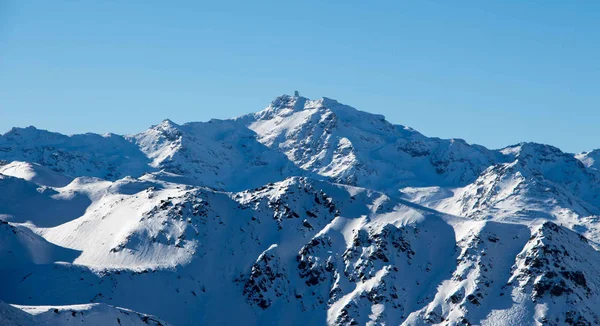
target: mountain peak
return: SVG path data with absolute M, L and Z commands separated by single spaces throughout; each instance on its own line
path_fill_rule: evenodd
M 156 125 L 151 126 L 148 130 L 143 133 L 151 132 L 152 133 L 157 133 L 163 136 L 172 141 L 175 140 L 181 136 L 181 126 L 175 123 L 169 119 L 165 119 L 160 123 Z
M 501 152 L 506 155 L 513 155 L 518 156 L 538 154 L 546 155 L 555 154 L 564 154 L 559 148 L 546 144 L 537 143 L 533 142 L 522 142 L 516 145 L 512 145 L 502 149 Z
M 42 132 L 46 130 L 43 130 L 39 129 L 32 125 L 31 125 L 27 127 L 13 127 L 8 131 L 3 135 L 5 136 L 19 136 L 36 133 Z
M 304 105 L 308 99 L 304 97 L 298 96 L 293 96 L 284 94 L 277 97 L 272 101 L 267 109 L 270 108 L 274 110 L 291 109 L 295 111 L 304 109 Z
M 180 126 L 168 118 L 162 121 L 157 125 L 155 125 L 155 127 L 166 128 L 177 128 Z
M 30 143 L 34 145 L 38 146 L 43 143 L 49 143 L 60 142 L 64 140 L 67 136 L 59 133 L 47 131 L 48 130 L 39 129 L 33 126 L 29 126 L 25 128 L 14 127 L 4 134 L 5 135 L 0 135 L 0 143 L 4 137 L 4 141 L 15 143 Z
M 591 169 L 600 170 L 600 149 L 597 149 L 587 152 L 580 153 L 575 155 L 575 158 L 582 162 L 586 167 Z
M 346 122 L 355 122 L 374 121 L 380 121 L 389 124 L 385 119 L 384 115 L 361 111 L 353 107 L 343 104 L 333 98 L 324 97 L 314 100 L 301 96 L 298 94 L 293 96 L 284 94 L 275 98 L 266 109 L 260 111 L 253 115 L 256 119 L 261 120 L 271 119 L 276 116 L 287 117 L 297 112 L 309 110 L 320 110 L 327 114 L 333 113 Z

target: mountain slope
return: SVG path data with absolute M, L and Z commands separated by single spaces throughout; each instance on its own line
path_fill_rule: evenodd
M 380 193 L 297 178 L 293 178 L 251 191 L 229 194 L 195 188 L 170 194 L 168 201 L 156 194 L 156 206 L 137 220 L 133 229 L 118 246 L 110 248 L 101 246 L 80 247 L 70 240 L 80 239 L 97 244 L 81 226 L 58 234 L 70 234 L 66 240 L 53 237 L 62 226 L 37 231 L 52 242 L 82 251 L 80 255 L 72 261 L 92 268 L 64 263 L 55 266 L 51 261 L 2 267 L 0 274 L 6 282 L 2 286 L 5 300 L 21 304 L 69 304 L 89 300 L 121 305 L 125 303 L 134 309 L 159 315 L 178 325 L 195 324 L 184 312 L 194 311 L 208 323 L 219 321 L 231 324 L 242 318 L 251 323 L 263 324 L 276 316 L 295 315 L 298 321 L 312 320 L 316 325 L 326 319 L 343 320 L 344 312 L 356 304 L 371 305 L 365 297 L 370 289 L 352 289 L 353 282 L 369 282 L 376 285 L 380 279 L 409 292 L 397 304 L 410 311 L 415 304 L 409 298 L 414 295 L 427 297 L 442 276 L 430 277 L 425 270 L 451 269 L 454 242 L 452 228 L 439 217 L 429 216 L 397 203 Z M 397 279 L 397 275 L 416 270 L 422 275 L 416 280 L 429 285 L 424 289 L 407 280 Z M 170 257 L 179 249 L 189 254 L 189 258 L 165 264 L 161 259 L 162 255 Z M 103 234 L 103 223 L 112 224 L 110 217 L 98 216 L 99 224 L 92 226 L 97 233 Z M 231 316 L 221 313 L 226 303 L 237 311 L 239 315 Z M 146 292 L 144 302 L 132 302 L 130 296 Z M 336 267 L 321 267 L 319 261 L 338 261 Z M 94 272 L 100 264 L 120 271 Z M 369 317 L 357 311 L 349 314 L 362 320 Z M 401 316 L 390 310 L 390 320 L 402 320 Z M 406 253 L 394 253 L 398 240 Z M 119 200 L 112 205 L 128 206 L 128 200 Z M 325 245 L 320 258 L 315 251 L 320 244 Z M 82 216 L 80 225 L 88 225 L 91 219 Z M 166 298 L 175 305 L 165 306 L 161 303 Z M 110 243 L 107 233 L 99 237 Z M 362 234 L 367 234 L 366 242 L 361 242 Z M 223 254 L 231 255 L 231 259 L 223 260 Z M 410 262 L 401 263 L 407 254 Z M 230 230 L 239 230 L 234 238 Z M 132 194 L 128 197 L 133 200 L 139 195 Z M 431 247 L 439 249 L 426 254 Z M 150 289 L 144 284 L 154 284 Z
M 154 168 L 182 176 L 178 181 L 221 189 L 234 190 L 241 190 L 259 186 L 266 183 L 280 180 L 288 176 L 301 174 L 300 170 L 282 154 L 271 150 L 256 141 L 256 134 L 232 120 L 216 120 L 178 125 L 166 119 L 160 124 L 155 126 L 144 132 L 129 138 L 135 144 L 153 161 L 149 164 Z
M 277 98 L 264 110 L 234 119 L 177 124 L 168 119 L 138 134 L 127 136 L 90 134 L 67 136 L 32 128 L 15 128 L 0 137 L 0 301 L 0 323 L 65 325 L 88 324 L 258 325 L 540 325 L 590 325 L 599 323 L 600 254 L 596 249 L 600 234 L 600 173 L 595 165 L 595 151 L 573 155 L 546 144 L 523 143 L 494 151 L 456 139 L 429 138 L 410 128 L 389 123 L 382 116 L 357 110 L 330 99 L 313 100 L 285 95 Z
M 600 239 L 598 217 L 600 213 L 600 176 L 597 171 L 589 170 L 570 154 L 563 153 L 559 149 L 546 145 L 526 143 L 506 148 L 501 151 L 508 157 L 512 156 L 512 162 L 496 164 L 487 169 L 471 184 L 461 188 L 407 188 L 402 191 L 407 199 L 447 213 L 477 219 L 509 220 L 515 222 L 530 223 L 536 220 L 551 220 L 565 225 L 596 241 Z
M 259 141 L 269 147 L 284 152 L 291 161 L 302 168 L 320 175 L 332 178 L 338 182 L 383 190 L 397 189 L 402 186 L 445 185 L 463 185 L 472 181 L 484 169 L 497 159 L 499 155 L 480 146 L 473 146 L 459 139 L 445 140 L 434 138 L 428 138 L 407 127 L 394 125 L 386 121 L 383 116 L 362 112 L 333 100 L 325 98 L 313 101 L 300 97 L 284 96 L 275 99 L 266 109 L 255 114 L 239 118 L 258 134 Z
M 94 304 L 76 305 L 55 307 L 45 306 L 13 306 L 0 302 L 0 325 L 30 326 L 39 325 L 57 326 L 80 325 L 94 325 L 101 326 L 113 324 L 134 326 L 135 325 L 144 325 L 165 326 L 169 324 L 153 316 L 141 314 L 136 312 L 124 309 L 112 307 L 104 304 Z
M 43 186 L 58 187 L 62 187 L 67 185 L 74 179 L 70 177 L 52 170 L 42 165 L 35 163 L 13 161 L 13 162 L 0 166 L 0 174 L 11 176 L 27 180 Z

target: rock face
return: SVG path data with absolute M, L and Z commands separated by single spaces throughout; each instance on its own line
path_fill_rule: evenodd
M 362 112 L 331 99 L 314 100 L 286 95 L 275 98 L 265 110 L 234 119 L 180 124 L 167 120 L 141 133 L 129 136 L 91 134 L 67 136 L 33 128 L 13 129 L 0 138 L 0 324 L 47 325 L 95 324 L 214 325 L 432 325 L 600 325 L 600 256 L 595 246 L 600 236 L 600 173 L 596 165 L 596 151 L 573 155 L 548 145 L 524 143 L 494 151 L 456 139 L 429 138 L 405 126 L 392 125 L 379 115 Z

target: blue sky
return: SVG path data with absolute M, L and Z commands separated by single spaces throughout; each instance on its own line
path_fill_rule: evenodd
M 429 136 L 454 137 L 496 148 L 522 141 L 550 143 L 572 153 L 600 147 L 600 1 L 376 1 L 278 1 L 254 3 L 247 1 L 178 1 L 176 6 L 167 1 L 56 1 L 0 0 L 0 134 L 15 126 L 34 126 L 64 133 L 98 132 L 137 133 L 167 117 L 179 123 L 233 117 L 265 108 L 274 96 L 298 90 L 308 98 L 330 97 L 365 111 L 384 114 L 390 122 L 411 126 Z

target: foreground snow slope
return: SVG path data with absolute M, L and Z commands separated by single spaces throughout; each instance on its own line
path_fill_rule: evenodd
M 60 326 L 83 325 L 101 326 L 110 325 L 130 325 L 128 326 L 143 325 L 168 326 L 166 322 L 160 320 L 154 316 L 141 314 L 127 309 L 117 308 L 103 304 L 88 304 L 52 307 L 53 306 L 12 306 L 0 301 L 0 325 L 36 326 L 34 325 Z
M 129 136 L 87 134 L 68 136 L 32 128 L 14 128 L 0 138 L 0 300 L 11 304 L 0 303 L 0 324 L 47 325 L 97 324 L 256 325 L 458 325 L 591 325 L 600 323 L 600 257 L 595 245 L 599 238 L 600 174 L 595 163 L 596 151 L 574 155 L 545 144 L 524 143 L 494 151 L 456 139 L 448 140 L 427 137 L 409 128 L 388 123 L 383 116 L 362 112 L 331 99 L 314 100 L 286 95 L 276 98 L 265 110 L 234 119 L 179 124 L 166 120 L 141 133 Z
M 29 252 L 38 255 L 18 260 L 5 255 L 0 271 L 2 300 L 22 305 L 70 305 L 85 302 L 102 302 L 156 315 L 176 325 L 193 325 L 199 322 L 233 324 L 243 320 L 250 324 L 320 324 L 326 321 L 331 324 L 360 323 L 409 324 L 496 320 L 509 286 L 514 287 L 514 300 L 535 299 L 528 282 L 514 283 L 510 279 L 530 272 L 521 270 L 521 257 L 538 255 L 534 239 L 554 238 L 567 251 L 588 252 L 579 261 L 593 262 L 581 267 L 571 263 L 559 271 L 570 272 L 563 277 L 594 279 L 596 250 L 572 232 L 547 223 L 537 232 L 522 224 L 479 221 L 447 215 L 378 192 L 303 178 L 293 178 L 248 191 L 225 193 L 203 188 L 129 178 L 113 182 L 95 179 L 71 182 L 69 191 L 85 193 L 93 200 L 85 215 L 54 227 L 20 226 L 5 221 L 0 246 L 8 252 Z M 541 314 L 532 307 L 518 321 L 526 323 L 556 313 Z M 591 308 L 581 318 L 592 321 L 596 312 Z M 591 290 L 587 295 L 591 307 L 597 298 Z M 567 306 L 561 308 L 560 319 L 573 309 Z M 575 291 L 565 282 L 564 292 Z M 237 314 L 226 314 L 225 307 Z

